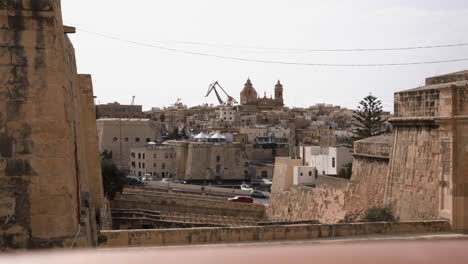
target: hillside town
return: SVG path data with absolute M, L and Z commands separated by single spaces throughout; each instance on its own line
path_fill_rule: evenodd
M 122 38 L 66 25 L 61 0 L 0 1 L 0 184 L 0 252 L 0 263 L 154 263 L 235 263 L 253 261 L 263 263 L 344 263 L 348 262 L 365 263 L 467 263 L 468 218 L 468 66 L 465 59 L 400 63 L 308 63 L 223 56 Z M 238 86 L 225 89 L 223 80 L 210 83 L 208 90 L 190 87 L 186 98 L 176 98 L 172 104 L 145 103 L 150 93 L 172 97 L 171 88 L 148 88 L 144 94 L 130 94 L 130 103 L 113 99 L 103 104 L 97 92 L 114 88 L 108 83 L 127 79 L 111 71 L 116 56 L 112 53 L 112 62 L 92 56 L 92 67 L 112 73 L 112 78 L 92 79 L 96 74 L 82 74 L 75 48 L 84 45 L 79 38 L 87 32 L 97 38 L 144 49 L 161 51 L 248 64 L 260 63 L 282 67 L 314 67 L 379 68 L 375 75 L 385 73 L 393 91 L 380 88 L 352 97 L 354 107 L 329 104 L 308 99 L 310 106 L 300 107 L 287 97 L 308 94 L 300 86 L 313 72 L 283 71 L 289 78 L 274 81 L 269 86 L 257 85 L 262 79 L 246 77 Z M 443 45 L 364 49 L 290 49 L 241 46 L 236 48 L 261 50 L 267 53 L 298 53 L 387 52 L 462 48 L 468 44 Z M 418 73 L 402 87 L 395 84 L 400 80 L 382 69 L 389 67 L 421 67 L 438 66 L 436 74 Z M 215 74 L 216 66 L 207 63 L 199 65 L 211 78 L 228 73 L 226 79 L 255 69 L 221 70 Z M 358 80 L 353 86 L 374 85 L 372 74 L 342 74 L 338 78 Z M 171 61 L 157 71 L 162 76 L 167 70 L 171 80 L 178 78 L 186 65 L 177 65 Z M 215 47 L 213 43 L 171 41 L 179 45 Z M 132 84 L 143 76 L 135 63 L 128 63 L 133 71 Z M 314 91 L 318 96 L 338 84 L 325 79 L 328 86 Z M 342 102 L 340 86 L 339 96 L 330 97 L 330 102 Z M 392 106 L 385 105 L 381 97 L 392 97 Z M 159 62 L 132 55 L 130 60 Z M 117 93 L 106 92 L 105 98 L 118 98 Z M 199 98 L 190 97 L 191 91 L 198 89 Z M 237 45 L 217 45 L 224 50 Z M 275 72 L 266 66 L 257 71 Z M 134 10 L 135 6 L 127 3 L 125 9 Z M 122 56 L 129 50 L 119 47 Z M 141 13 L 149 10 L 138 6 Z
M 178 100 L 174 105 L 143 111 L 141 105 L 112 103 L 96 105 L 96 112 L 100 152 L 107 151 L 112 153 L 114 162 L 129 175 L 145 179 L 196 183 L 200 184 L 247 183 L 259 184 L 263 179 L 272 180 L 276 157 L 300 156 L 304 147 L 316 146 L 317 157 L 325 161 L 336 160 L 330 164 L 319 162 L 314 168 L 314 174 L 338 177 L 342 169 L 352 162 L 352 147 L 354 123 L 354 110 L 328 104 L 316 104 L 307 108 L 289 108 L 283 104 L 283 84 L 279 81 L 273 86 L 274 97 L 259 96 L 249 78 L 240 91 L 240 104 L 235 104 L 230 96 L 225 100 L 219 97 L 219 105 L 204 105 L 188 107 Z M 390 112 L 383 112 L 383 119 L 389 119 Z

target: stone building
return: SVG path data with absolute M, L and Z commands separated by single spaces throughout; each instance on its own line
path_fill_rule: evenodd
M 0 1 L 0 58 L 1 62 L 0 73 L 0 121 L 0 248 L 5 249 L 30 248 L 95 246 L 97 242 L 98 218 L 102 223 L 106 206 L 103 191 L 97 141 L 92 82 L 90 76 L 78 74 L 76 67 L 74 49 L 67 35 L 75 32 L 74 28 L 64 26 L 62 22 L 60 0 Z
M 130 148 L 138 146 L 143 146 L 149 142 L 154 142 L 161 139 L 160 135 L 159 128 L 155 122 L 149 119 L 122 119 L 111 118 L 107 119 L 100 119 L 96 121 L 99 140 L 99 151 L 102 152 L 105 150 L 112 151 L 112 159 L 117 166 L 123 168 L 127 169 L 130 161 Z
M 455 230 L 468 230 L 468 92 L 468 71 L 454 73 L 426 79 L 426 86 L 395 93 L 395 117 L 389 120 L 394 128 L 394 141 L 387 180 L 385 197 L 386 201 L 396 203 L 397 214 L 404 220 L 413 219 L 423 219 L 440 217 L 452 220 Z
M 250 80 L 248 79 L 240 95 L 241 100 L 240 105 L 240 109 L 243 111 L 251 111 L 276 110 L 282 110 L 284 106 L 283 91 L 283 87 L 279 80 L 275 87 L 275 98 L 267 98 L 265 93 L 264 97 L 259 97 L 257 93 Z
M 145 114 L 143 113 L 141 105 L 122 105 L 117 102 L 112 103 L 96 105 L 96 119 L 109 118 L 144 118 Z
M 348 212 L 367 209 L 375 206 L 394 205 L 396 215 L 401 221 L 414 220 L 423 220 L 443 218 L 451 221 L 453 230 L 468 232 L 468 194 L 467 190 L 468 174 L 468 95 L 468 70 L 456 73 L 433 77 L 426 79 L 426 86 L 395 93 L 395 116 L 389 120 L 394 128 L 394 135 L 377 137 L 355 142 L 353 173 L 350 181 L 338 188 L 334 188 L 335 184 L 329 182 L 328 187 L 318 188 L 291 187 L 285 192 L 273 193 L 269 213 L 271 217 L 297 219 L 301 217 L 336 222 Z M 291 208 L 301 211 L 291 214 Z
M 243 180 L 244 178 L 241 155 L 241 144 L 237 143 L 193 142 L 195 141 L 166 141 L 167 145 L 174 147 L 176 155 L 176 177 L 181 180 L 195 181 L 200 182 L 207 182 L 237 180 Z
M 177 156 L 174 147 L 164 144 L 159 144 L 151 142 L 143 146 L 131 148 L 129 170 L 130 168 L 130 175 L 135 176 L 151 176 L 154 178 L 162 178 L 175 176 L 177 171 L 177 161 L 176 163 Z
M 315 146 L 300 146 L 300 155 L 304 160 L 305 165 L 312 167 L 316 169 L 319 175 L 324 175 L 337 176 L 342 168 L 345 168 L 348 164 L 353 162 L 352 151 L 351 149 L 344 147 Z

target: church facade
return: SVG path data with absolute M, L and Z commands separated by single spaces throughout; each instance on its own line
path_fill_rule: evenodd
M 275 93 L 274 97 L 267 98 L 265 93 L 263 97 L 259 97 L 249 78 L 244 86 L 243 90 L 241 91 L 240 98 L 240 109 L 243 111 L 250 111 L 254 112 L 255 111 L 282 110 L 284 106 L 283 93 L 283 87 L 279 80 L 275 86 Z

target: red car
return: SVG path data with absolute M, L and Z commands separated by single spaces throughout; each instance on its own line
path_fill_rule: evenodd
M 249 203 L 253 203 L 253 199 L 251 197 L 243 196 L 235 196 L 237 197 L 229 198 L 228 201 L 233 202 Z

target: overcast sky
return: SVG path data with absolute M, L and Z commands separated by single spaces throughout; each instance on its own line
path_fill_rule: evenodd
M 305 52 L 300 49 L 328 49 L 387 48 L 468 43 L 468 0 L 338 0 L 317 1 L 313 0 L 172 0 L 168 1 L 152 0 L 62 0 L 64 23 L 78 28 L 77 34 L 71 35 L 76 51 L 79 72 L 93 74 L 95 94 L 100 103 L 119 102 L 123 104 L 130 104 L 132 95 L 136 95 L 136 104 L 142 104 L 144 108 L 168 106 L 181 97 L 182 102 L 190 106 L 206 103 L 217 103 L 216 99 L 204 97 L 209 84 L 217 80 L 233 96 L 238 99 L 246 79 L 250 77 L 258 93 L 270 96 L 278 79 L 283 83 L 285 102 L 288 106 L 308 106 L 321 102 L 355 108 L 361 98 L 371 93 L 382 99 L 385 109 L 393 111 L 393 92 L 422 86 L 425 77 L 468 69 L 468 61 L 452 63 L 390 67 L 328 67 L 287 65 L 240 61 L 175 52 L 147 46 L 141 46 L 92 34 L 83 30 L 114 36 L 118 38 L 177 50 L 248 59 L 308 63 L 340 64 L 399 63 L 442 60 L 468 59 L 468 46 L 404 51 L 364 52 Z M 194 42 L 210 45 L 190 44 L 182 42 Z M 271 49 L 284 48 L 289 50 Z

